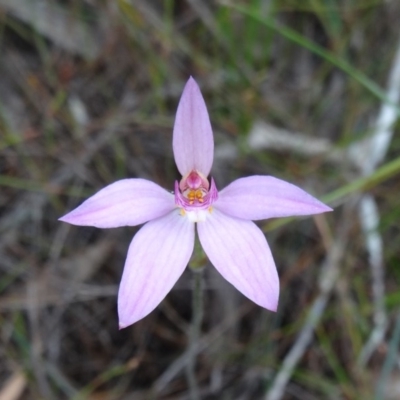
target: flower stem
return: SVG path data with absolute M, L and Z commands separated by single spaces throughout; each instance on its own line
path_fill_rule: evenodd
M 199 390 L 195 372 L 196 362 L 196 352 L 195 348 L 200 335 L 201 328 L 201 324 L 203 317 L 203 268 L 190 268 L 193 272 L 192 308 L 192 318 L 189 333 L 189 338 L 187 354 L 188 354 L 188 360 L 186 368 L 186 372 L 190 393 L 190 400 L 200 400 Z

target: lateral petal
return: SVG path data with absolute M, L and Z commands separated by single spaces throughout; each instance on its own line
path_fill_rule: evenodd
M 138 225 L 166 214 L 175 208 L 174 199 L 173 195 L 158 185 L 150 181 L 142 179 L 123 179 L 107 186 L 89 198 L 74 210 L 59 219 L 60 220 L 74 225 L 87 226 L 92 226 L 100 228 L 113 228 L 123 226 L 133 226 Z
M 191 76 L 186 84 L 179 103 L 176 115 L 173 133 L 173 149 L 175 161 L 178 169 L 182 176 L 185 176 L 192 171 L 196 170 L 206 176 L 208 175 L 212 167 L 214 146 L 212 129 L 207 109 L 203 97 L 197 84 Z
M 178 210 L 174 210 L 165 216 L 149 222 L 140 229 L 133 239 L 129 248 L 119 289 L 118 298 L 118 305 L 119 323 L 121 329 L 141 319 L 150 313 L 167 295 L 183 272 L 189 261 L 194 248 L 194 225 L 185 217 L 180 216 Z
M 253 222 L 234 218 L 226 215 L 214 209 L 209 217 L 203 222 L 198 223 L 197 226 L 200 242 L 211 262 L 223 277 L 247 297 L 259 305 L 273 311 L 277 309 L 279 294 L 279 280 L 274 261 L 265 237 L 261 231 Z
M 317 214 L 325 212 L 332 211 L 332 209 L 298 187 L 282 180 L 269 176 L 251 176 L 236 180 L 219 192 L 219 199 L 214 203 L 215 207 L 227 214 L 234 217 L 251 220 L 258 220 L 278 217 L 282 217 Z

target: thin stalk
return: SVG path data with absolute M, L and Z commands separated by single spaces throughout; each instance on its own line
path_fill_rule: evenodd
M 192 318 L 189 333 L 189 338 L 187 354 L 189 359 L 186 368 L 186 374 L 188 382 L 191 400 L 200 400 L 199 390 L 195 372 L 196 362 L 196 353 L 195 348 L 200 336 L 201 326 L 203 318 L 203 268 L 190 268 L 193 272 L 192 308 Z

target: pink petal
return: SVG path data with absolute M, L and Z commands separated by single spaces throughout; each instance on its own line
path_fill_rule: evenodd
M 141 228 L 132 241 L 128 253 L 118 294 L 118 308 L 120 327 L 121 329 L 141 319 L 150 313 L 164 298 L 174 285 L 186 267 L 193 251 L 194 243 L 194 224 L 180 215 L 178 210 L 175 210 L 163 217 L 149 222 Z
M 265 237 L 259 228 L 252 222 L 230 217 L 214 209 L 211 215 L 203 222 L 198 223 L 197 226 L 200 242 L 211 262 L 224 278 L 255 303 L 272 311 L 276 311 L 279 297 L 279 280 L 274 261 Z
M 210 173 L 213 160 L 213 151 L 214 147 L 213 138 L 213 134 L 206 106 L 199 88 L 195 80 L 191 77 L 186 84 L 177 109 L 173 134 L 173 148 L 175 160 L 178 169 L 183 177 L 192 171 L 196 170 L 206 176 Z
M 219 197 L 214 206 L 225 213 L 234 217 L 251 220 L 256 220 L 279 217 L 284 217 L 300 215 L 309 215 L 332 211 L 332 209 L 296 186 L 282 180 L 269 176 L 253 176 L 239 179 L 238 179 L 219 192 Z
M 124 226 L 132 226 L 140 224 L 164 215 L 175 208 L 174 199 L 173 195 L 153 182 L 142 179 L 123 179 L 107 186 L 85 201 L 75 209 L 61 218 L 60 220 L 74 225 L 89 226 L 94 226 L 100 228 L 110 228 Z

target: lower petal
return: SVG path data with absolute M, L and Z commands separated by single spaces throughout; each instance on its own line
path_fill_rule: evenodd
M 255 303 L 272 311 L 276 311 L 279 297 L 279 279 L 270 249 L 263 233 L 253 222 L 242 220 L 228 216 L 214 209 L 211 215 L 203 222 L 197 224 L 200 242 L 211 262 L 224 278 Z
M 165 216 L 147 223 L 136 234 L 130 245 L 123 273 L 118 295 L 118 308 L 120 329 L 130 325 L 148 315 L 167 295 L 183 272 L 189 261 L 194 248 L 194 224 L 180 215 L 178 210 L 174 210 Z

